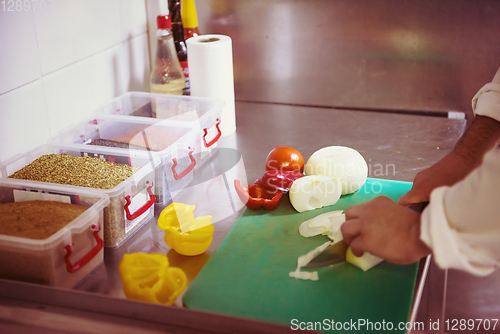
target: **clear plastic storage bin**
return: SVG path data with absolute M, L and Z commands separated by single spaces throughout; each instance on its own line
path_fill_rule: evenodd
M 42 155 L 51 154 L 66 154 L 76 156 L 86 156 L 97 157 L 101 159 L 141 168 L 128 179 L 111 189 L 96 190 L 107 195 L 111 201 L 104 209 L 104 247 L 111 247 L 118 246 L 136 231 L 146 222 L 154 216 L 154 205 L 155 201 L 154 190 L 155 171 L 160 164 L 159 159 L 149 156 L 144 152 L 123 150 L 119 151 L 96 147 L 89 149 L 82 145 L 78 147 L 68 147 L 53 145 L 44 145 L 26 153 L 12 158 L 0 164 L 0 177 L 5 178 L 27 165 Z M 74 187 L 84 192 L 95 188 L 79 187 Z M 53 183 L 33 182 L 41 186 Z
M 173 196 L 190 183 L 193 177 L 192 171 L 197 163 L 195 156 L 200 150 L 200 144 L 198 140 L 198 129 L 191 124 L 174 124 L 160 120 L 143 119 L 128 117 L 122 119 L 97 116 L 63 130 L 59 135 L 50 139 L 50 144 L 76 147 L 89 152 L 104 148 L 110 152 L 118 152 L 129 155 L 129 152 L 142 152 L 160 159 L 161 164 L 157 166 L 155 182 L 155 188 L 156 202 L 160 204 L 167 204 Z M 123 143 L 120 147 L 110 147 L 106 145 L 115 145 L 117 141 Z M 152 149 L 147 151 L 146 146 Z M 94 142 L 98 145 L 90 145 Z
M 98 109 L 97 113 L 101 115 L 111 115 L 117 117 L 122 117 L 127 116 L 168 120 L 174 124 L 190 123 L 199 128 L 199 140 L 201 144 L 201 149 L 205 151 L 216 146 L 216 144 L 221 135 L 219 126 L 221 119 L 222 109 L 225 103 L 223 100 L 197 97 L 156 94 L 140 92 L 129 92 L 120 96 L 108 104 Z
M 72 288 L 103 262 L 103 240 L 104 208 L 111 202 L 105 193 L 91 189 L 45 183 L 6 179 L 0 179 L 0 203 L 21 202 L 27 200 L 43 200 L 60 201 L 85 207 L 87 210 L 81 214 L 67 225 L 46 239 L 37 240 L 0 234 L 0 278 L 11 279 L 66 288 Z

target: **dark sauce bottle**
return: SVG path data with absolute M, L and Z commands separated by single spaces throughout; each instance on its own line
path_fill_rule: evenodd
M 173 34 L 177 55 L 183 71 L 186 81 L 186 86 L 183 91 L 183 95 L 190 95 L 189 73 L 188 60 L 187 48 L 185 39 L 184 34 L 184 30 L 182 22 L 180 4 L 180 0 L 168 0 L 169 11 L 169 15 L 171 19 L 172 27 L 171 29 Z

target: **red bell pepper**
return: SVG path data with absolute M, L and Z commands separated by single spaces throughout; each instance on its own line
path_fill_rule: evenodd
M 293 182 L 299 178 L 303 177 L 304 174 L 296 170 L 282 170 L 272 169 L 267 171 L 266 171 L 262 178 L 255 181 L 255 184 L 267 188 L 280 190 L 284 192 L 288 192 Z
M 282 190 L 273 190 L 254 184 L 244 188 L 239 180 L 235 179 L 234 184 L 236 191 L 240 199 L 249 209 L 253 210 L 257 210 L 262 207 L 267 210 L 272 210 L 276 209 L 281 201 L 283 194 Z

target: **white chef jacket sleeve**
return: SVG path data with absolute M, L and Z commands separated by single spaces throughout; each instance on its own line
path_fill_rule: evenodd
M 431 193 L 430 203 L 421 215 L 421 239 L 432 249 L 436 263 L 443 269 L 451 268 L 465 271 L 480 276 L 488 275 L 500 266 L 500 148 L 494 148 L 484 156 L 483 163 L 464 179 L 451 187 L 445 186 L 437 188 Z M 472 101 L 474 114 L 490 117 L 500 122 L 500 68 L 493 81 L 481 88 Z
M 472 107 L 475 115 L 487 116 L 500 121 L 500 68 L 496 74 L 492 82 L 487 84 L 480 89 L 477 93 L 472 100 Z
M 473 274 L 481 276 L 488 275 L 500 266 L 500 149 L 496 148 L 486 154 L 482 165 L 476 169 L 463 180 L 451 187 L 445 186 L 437 188 L 432 192 L 429 205 L 423 212 L 421 220 L 421 239 L 432 249 L 436 263 L 443 269 L 452 268 L 466 271 Z

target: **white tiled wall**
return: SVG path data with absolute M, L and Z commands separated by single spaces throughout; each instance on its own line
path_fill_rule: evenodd
M 16 1 L 6 1 L 0 4 L 0 162 L 44 143 L 63 128 L 78 120 L 86 117 L 99 106 L 128 91 L 148 91 L 150 66 L 148 35 L 147 5 L 145 0 L 28 0 L 22 2 L 23 7 L 17 7 Z

